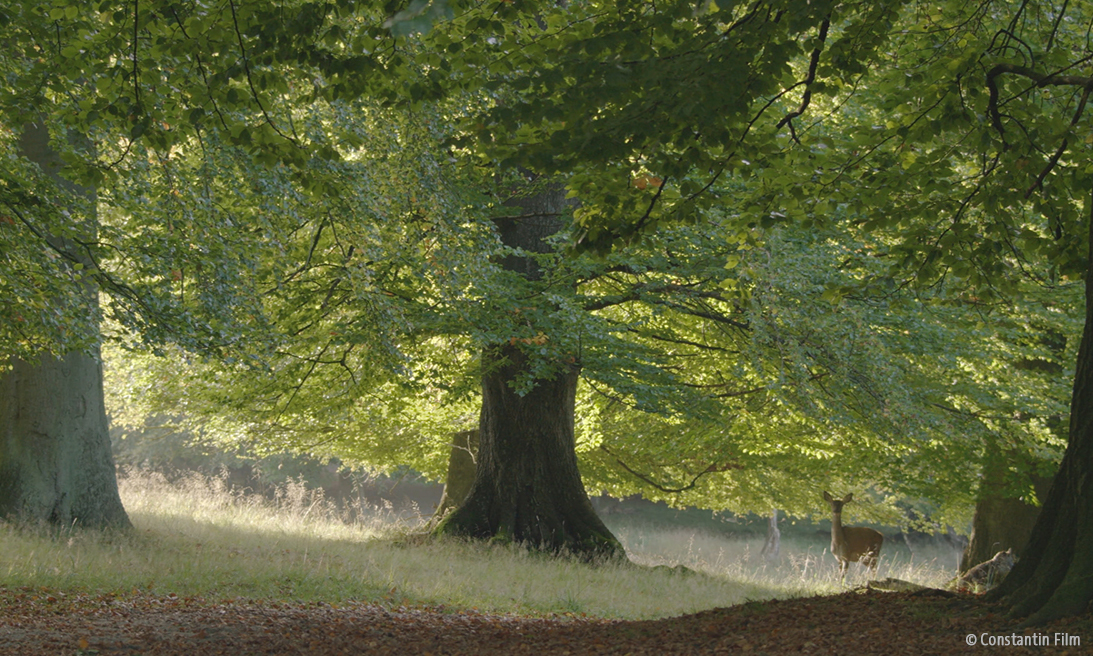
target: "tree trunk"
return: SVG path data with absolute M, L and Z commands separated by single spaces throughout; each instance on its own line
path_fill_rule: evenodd
M 456 433 L 453 437 L 453 442 L 442 497 L 434 514 L 434 521 L 440 521 L 451 511 L 462 503 L 466 498 L 474 482 L 477 466 L 476 461 L 479 444 L 478 429 Z
M 101 366 L 96 357 L 82 353 L 70 353 L 61 360 L 44 354 L 37 363 L 14 360 L 12 370 L 0 377 L 0 515 L 64 526 L 127 527 L 129 522 L 119 497 L 104 405 Z
M 768 520 L 768 531 L 765 543 L 761 551 L 761 555 L 768 561 L 777 559 L 780 554 L 780 531 L 778 527 L 778 509 L 772 510 Z
M 516 347 L 505 346 L 489 352 L 490 359 L 506 359 L 506 363 L 484 376 L 477 473 L 468 497 L 437 529 L 443 533 L 479 538 L 495 538 L 556 552 L 570 552 L 581 556 L 616 555 L 622 551 L 621 546 L 595 513 L 582 483 L 575 454 L 573 414 L 578 373 L 576 367 L 550 381 L 540 381 L 528 394 L 520 395 L 509 384 L 527 363 L 524 354 Z
M 963 554 L 959 570 L 962 574 L 978 564 L 991 560 L 997 552 L 1011 549 L 1019 557 L 1023 554 L 1041 509 L 1007 493 L 1007 474 L 1012 454 L 996 452 L 988 453 L 976 507 L 971 538 Z M 1042 500 L 1050 486 L 1051 480 L 1034 475 L 1033 482 L 1038 497 Z
M 466 500 L 438 525 L 436 533 L 519 542 L 535 548 L 587 557 L 623 555 L 621 545 L 596 515 L 581 480 L 575 452 L 574 408 L 579 369 L 577 364 L 567 365 L 554 378 L 536 380 L 534 388 L 521 395 L 510 385 L 527 369 L 528 357 L 514 342 L 487 347 L 483 353 L 482 403 L 476 477 Z M 520 215 L 497 220 L 498 232 L 504 245 L 535 253 L 549 252 L 548 238 L 563 228 L 566 205 L 564 188 L 553 184 L 538 193 L 506 203 L 523 211 Z M 533 281 L 542 277 L 540 267 L 532 257 L 509 255 L 502 263 L 505 268 Z
M 999 587 L 989 594 L 989 599 L 1004 599 L 1011 607 L 1011 615 L 1015 617 L 1029 616 L 1025 625 L 1041 624 L 1057 618 L 1086 612 L 1093 601 L 1093 197 L 1090 201 L 1090 236 L 1086 278 L 1086 320 L 1078 355 L 1072 396 L 1068 447 L 1022 558 Z
M 40 521 L 62 526 L 126 527 L 130 524 L 119 497 L 105 409 L 98 344 L 86 352 L 70 353 L 61 359 L 45 354 L 33 363 L 14 359 L 11 370 L 0 376 L 0 515 Z M 59 178 L 60 158 L 50 147 L 48 131 L 43 125 L 26 126 L 20 140 L 21 152 L 64 187 L 91 196 L 93 191 L 79 188 Z M 85 289 L 87 302 L 97 308 L 98 294 L 96 286 L 87 282 Z M 94 235 L 94 216 L 90 216 L 81 227 L 87 235 Z M 66 240 L 53 241 L 60 249 L 70 246 Z

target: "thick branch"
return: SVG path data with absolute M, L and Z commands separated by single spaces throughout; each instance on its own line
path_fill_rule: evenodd
M 788 114 L 775 126 L 779 128 L 789 125 L 794 141 L 799 142 L 792 124 L 793 119 L 803 114 L 809 107 L 811 98 L 812 86 L 815 80 L 819 61 L 827 36 L 830 25 L 830 19 L 828 16 L 821 24 L 818 36 L 818 43 L 812 52 L 807 76 L 803 83 L 805 87 L 801 103 L 798 109 Z
M 1043 74 L 1029 67 L 1015 64 L 998 64 L 989 71 L 986 79 L 989 91 L 988 111 L 992 125 L 1006 144 L 1003 124 L 999 107 L 999 92 L 997 79 L 1000 75 L 1009 74 L 1017 75 L 1033 81 L 1037 87 L 1060 86 L 1081 87 L 1084 91 L 1069 125 L 1071 129 L 1078 123 L 1084 111 L 1093 88 L 1093 76 L 1086 76 L 1055 74 Z M 1046 177 L 1056 166 L 1069 145 L 1069 139 L 1064 136 L 1033 184 L 1025 194 L 1026 198 L 1041 188 Z
M 1035 82 L 1037 87 L 1060 86 L 1074 86 L 1086 88 L 1086 96 L 1093 87 L 1093 77 L 1086 77 L 1074 75 L 1047 74 L 1041 73 L 1029 67 L 1020 65 L 1003 63 L 995 66 L 987 74 L 986 80 L 989 92 L 989 99 L 988 108 L 993 126 L 998 133 L 1004 137 L 1004 131 L 999 110 L 999 92 L 996 78 L 1003 74 L 1012 74 L 1027 78 Z

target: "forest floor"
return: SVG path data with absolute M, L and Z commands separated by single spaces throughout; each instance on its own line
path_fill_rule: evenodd
M 576 616 L 525 617 L 450 610 L 443 607 L 404 608 L 367 604 L 288 603 L 235 600 L 214 601 L 137 593 L 124 596 L 62 593 L 41 588 L 0 588 L 0 655 L 125 656 L 304 654 L 311 656 L 374 654 L 464 655 L 511 654 L 801 654 L 863 655 L 1026 654 L 1093 654 L 1093 614 L 1029 630 L 1015 631 L 998 609 L 972 596 L 954 597 L 934 590 L 902 594 L 859 589 L 832 596 L 756 602 L 674 618 L 646 621 L 603 620 Z

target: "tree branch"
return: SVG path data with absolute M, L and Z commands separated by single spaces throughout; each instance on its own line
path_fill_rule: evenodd
M 793 119 L 803 114 L 809 106 L 812 92 L 811 87 L 815 80 L 819 61 L 827 36 L 830 25 L 830 15 L 821 22 L 818 38 L 819 43 L 812 52 L 807 76 L 803 83 L 805 88 L 799 108 L 788 114 L 777 124 L 776 128 L 780 129 L 788 124 L 790 128 L 792 137 L 795 142 L 800 143 L 792 124 Z
M 988 86 L 989 94 L 988 109 L 993 127 L 1002 137 L 1005 144 L 1004 130 L 999 109 L 999 92 L 996 78 L 1004 74 L 1011 74 L 1024 77 L 1035 82 L 1037 87 L 1060 86 L 1074 86 L 1086 88 L 1086 98 L 1090 89 L 1093 89 L 1093 77 L 1086 77 L 1074 75 L 1048 74 L 1041 73 L 1030 67 L 1013 64 L 1002 63 L 995 66 L 987 73 L 986 81 Z
M 134 17 L 132 54 L 133 72 L 134 98 L 135 104 L 138 110 L 140 110 L 140 98 L 138 52 L 139 18 L 139 0 L 134 0 Z
M 234 0 L 229 0 L 229 5 L 231 12 L 233 22 L 234 30 L 240 50 L 243 63 L 244 70 L 250 90 L 267 124 L 279 135 L 291 143 L 298 146 L 300 145 L 295 138 L 287 135 L 278 128 L 262 103 L 254 84 L 242 33 L 239 24 Z
M 627 331 L 649 339 L 680 345 L 688 345 L 702 350 L 717 351 L 738 355 L 740 351 L 720 346 L 705 344 L 680 337 L 668 336 L 655 333 L 646 333 L 628 326 Z
M 1064 137 L 1053 155 L 1038 176 L 1036 181 L 1026 192 L 1025 197 L 1028 198 L 1037 190 L 1042 188 L 1043 182 L 1047 176 L 1054 168 L 1068 147 L 1068 138 Z M 1071 129 L 1077 125 L 1084 111 L 1093 88 L 1093 78 L 1090 78 L 1091 82 L 1084 87 L 1083 94 L 1069 126 Z
M 640 480 L 653 487 L 663 492 L 670 493 L 680 493 L 694 488 L 701 477 L 710 473 L 721 472 L 731 470 L 743 470 L 744 466 L 733 463 L 719 465 L 717 464 L 712 464 L 702 471 L 695 475 L 689 484 L 678 488 L 673 488 L 667 487 L 656 482 L 627 465 L 623 460 L 609 450 L 606 446 L 601 444 L 599 448 L 610 456 L 626 471 Z

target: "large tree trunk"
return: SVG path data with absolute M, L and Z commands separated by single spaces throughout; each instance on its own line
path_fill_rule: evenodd
M 1016 617 L 1029 616 L 1025 623 L 1031 625 L 1047 622 L 1060 617 L 1086 612 L 1093 601 L 1093 197 L 1090 201 L 1090 239 L 1086 278 L 1086 319 L 1079 350 L 1072 396 L 1068 447 L 1022 558 L 999 587 L 989 594 L 991 599 L 1003 599 L 1011 605 L 1011 614 Z
M 477 466 L 476 462 L 479 444 L 478 429 L 456 433 L 453 437 L 453 441 L 443 493 L 434 515 L 433 521 L 440 521 L 450 512 L 460 505 L 467 497 L 474 482 Z
M 466 500 L 436 527 L 438 533 L 518 542 L 536 548 L 557 552 L 569 552 L 585 557 L 622 555 L 621 545 L 596 515 L 581 480 L 575 450 L 574 409 L 579 367 L 575 364 L 565 366 L 554 378 L 537 380 L 533 389 L 521 395 L 511 384 L 526 370 L 528 356 L 513 342 L 485 348 L 483 355 L 482 407 L 480 419 L 476 477 Z M 557 185 L 507 204 L 522 211 L 520 215 L 496 221 L 503 244 L 537 253 L 549 252 L 547 239 L 565 226 L 563 217 L 566 209 L 565 190 Z M 513 255 L 503 261 L 504 268 L 536 281 L 542 274 L 534 258 Z
M 1010 549 L 1019 557 L 1023 555 L 1039 513 L 1040 509 L 1007 492 L 1009 485 L 1007 478 L 1014 456 L 1007 452 L 1002 452 L 994 448 L 987 456 L 977 502 L 970 541 L 963 554 L 960 569 L 961 574 L 981 563 L 988 561 L 998 552 Z M 1043 500 L 1052 480 L 1034 475 L 1032 481 L 1038 497 Z M 1028 470 L 1027 466 L 1018 469 Z
M 120 501 L 106 418 L 98 344 L 84 352 L 70 353 L 61 359 L 45 354 L 35 361 L 12 360 L 11 369 L 0 376 L 0 516 L 43 521 L 62 526 L 129 527 L 129 521 Z M 27 126 L 20 140 L 21 152 L 64 187 L 91 196 L 93 191 L 77 187 L 59 177 L 60 157 L 50 148 L 48 130 L 42 125 Z M 84 291 L 88 305 L 97 308 L 97 287 L 87 282 Z M 89 216 L 80 226 L 86 236 L 94 234 L 94 216 Z M 51 241 L 57 248 L 71 250 L 69 241 L 58 239 Z
M 61 360 L 44 354 L 38 362 L 14 361 L 12 370 L 0 377 L 0 515 L 45 522 L 61 526 L 125 527 L 130 524 L 119 497 L 104 405 L 101 366 L 96 357 L 82 353 L 70 353 Z
M 573 413 L 578 373 L 576 367 L 550 381 L 539 381 L 534 389 L 524 395 L 518 394 L 509 384 L 520 372 L 526 362 L 523 353 L 512 345 L 490 351 L 489 358 L 506 362 L 484 376 L 477 473 L 468 497 L 440 526 L 440 532 L 477 538 L 498 538 L 552 551 L 575 553 L 582 556 L 613 555 L 621 553 L 621 546 L 595 513 L 582 483 L 575 454 Z

